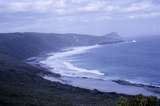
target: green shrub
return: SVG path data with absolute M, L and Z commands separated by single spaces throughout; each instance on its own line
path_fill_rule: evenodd
M 122 97 L 121 96 L 117 103 L 117 106 L 129 106 L 128 101 L 126 98 Z
M 158 106 L 158 99 L 157 98 L 152 96 L 148 97 L 144 97 L 143 95 L 136 95 L 138 96 L 129 97 L 131 98 L 120 97 L 117 103 L 117 106 Z
M 158 106 L 158 102 L 157 104 L 158 101 L 156 97 L 150 96 L 152 97 L 148 97 L 147 100 L 147 106 Z

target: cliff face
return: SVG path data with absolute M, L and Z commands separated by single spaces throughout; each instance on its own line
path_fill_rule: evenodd
M 119 35 L 115 33 L 104 35 L 106 36 L 93 36 L 89 35 L 71 34 L 58 34 L 50 33 L 52 34 L 40 33 L 1 33 L 0 36 L 0 53 L 1 53 L 15 57 L 19 59 L 26 59 L 26 58 L 39 55 L 41 53 L 46 52 L 57 51 L 67 47 L 76 46 L 84 46 L 97 44 L 114 43 L 115 41 L 120 42 L 118 41 L 122 41 L 122 39 L 120 39 Z

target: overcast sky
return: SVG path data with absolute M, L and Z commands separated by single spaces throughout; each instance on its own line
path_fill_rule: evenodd
M 137 35 L 143 35 L 160 34 L 160 0 L 0 0 L 0 32 L 44 32 L 67 33 L 84 33 L 89 34 L 102 35 L 111 32 L 117 32 L 124 36 Z

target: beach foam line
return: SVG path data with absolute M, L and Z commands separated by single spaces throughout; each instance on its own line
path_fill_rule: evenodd
M 122 85 L 128 85 L 132 86 L 143 87 L 156 88 L 160 88 L 160 86 L 155 84 L 146 83 L 138 81 L 128 80 L 122 80 L 118 79 L 120 80 L 112 80 L 112 81 Z
M 102 45 L 96 45 L 92 46 L 88 46 L 76 47 L 64 49 L 64 51 L 62 52 L 54 53 L 50 53 L 49 57 L 44 60 L 39 62 L 41 64 L 51 69 L 49 70 L 54 73 L 60 74 L 61 76 L 74 77 L 81 77 L 97 79 L 103 79 L 104 73 L 103 73 L 98 70 L 94 69 L 95 70 L 90 69 L 82 68 L 75 65 L 70 62 L 67 58 L 71 56 L 73 56 L 79 54 L 86 53 L 88 50 L 100 47 Z
M 71 77 L 82 77 L 96 79 L 103 79 L 104 73 L 102 73 L 98 70 L 92 70 L 83 68 L 76 66 L 73 64 L 65 60 L 64 60 L 58 59 L 60 60 L 42 61 L 44 62 L 40 64 L 45 64 L 45 66 L 49 67 L 51 72 L 59 74 L 62 76 Z
M 87 52 L 88 50 L 96 48 L 101 47 L 101 45 L 95 45 L 91 46 L 86 46 L 76 47 L 68 48 L 64 49 L 64 52 L 52 53 L 49 54 L 52 55 L 52 56 L 47 59 L 61 58 L 70 56 L 75 55 L 81 54 Z

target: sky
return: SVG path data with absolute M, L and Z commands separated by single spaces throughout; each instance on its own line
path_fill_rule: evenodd
M 37 32 L 70 33 L 78 33 L 85 34 L 102 35 L 112 32 L 116 32 L 123 36 L 150 35 L 160 35 L 160 0 L 0 0 L 0 32 Z

